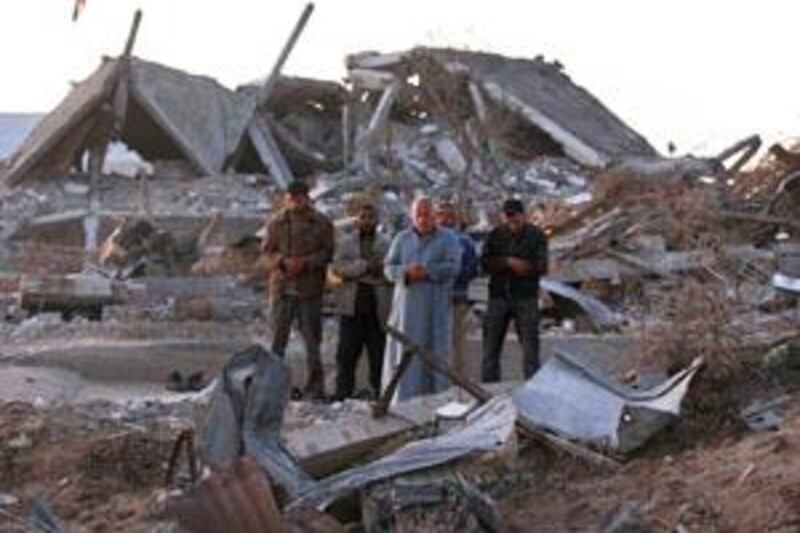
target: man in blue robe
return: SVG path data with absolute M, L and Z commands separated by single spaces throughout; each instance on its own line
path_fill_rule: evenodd
M 449 365 L 451 361 L 451 320 L 452 288 L 461 266 L 461 245 L 455 233 L 445 228 L 437 227 L 434 217 L 432 201 L 428 198 L 419 198 L 411 205 L 412 227 L 402 231 L 395 237 L 385 259 L 385 277 L 395 284 L 389 324 L 403 332 L 417 344 L 426 349 L 440 361 Z M 420 395 L 440 392 L 449 386 L 448 379 L 426 367 L 418 357 L 413 357 L 400 382 L 395 399 L 404 400 Z M 395 339 L 390 339 L 387 344 L 383 370 L 383 387 L 387 385 L 402 360 L 404 349 L 403 345 Z

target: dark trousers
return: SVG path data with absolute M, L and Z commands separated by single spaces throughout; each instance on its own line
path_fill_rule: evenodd
M 321 361 L 320 348 L 322 337 L 322 297 L 301 298 L 285 295 L 272 300 L 270 314 L 273 337 L 272 352 L 284 358 L 293 323 L 297 320 L 306 355 L 307 373 L 306 391 L 315 394 L 324 394 L 324 375 Z
M 522 367 L 523 373 L 526 379 L 532 376 L 539 367 L 539 321 L 538 302 L 536 298 L 515 299 L 493 298 L 489 301 L 487 312 L 483 326 L 483 347 L 482 378 L 484 382 L 496 382 L 501 380 L 501 367 L 500 358 L 509 322 L 513 319 L 523 354 Z
M 380 394 L 382 370 L 385 342 L 385 335 L 376 313 L 366 313 L 353 316 L 340 316 L 339 341 L 336 357 L 338 370 L 337 375 L 336 397 L 345 398 L 352 396 L 355 383 L 355 374 L 358 360 L 365 347 L 368 355 L 369 371 L 369 382 L 375 396 Z

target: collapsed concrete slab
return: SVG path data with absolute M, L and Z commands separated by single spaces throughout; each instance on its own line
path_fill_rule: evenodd
M 285 76 L 278 78 L 266 100 L 255 108 L 253 112 L 258 119 L 257 123 L 258 131 L 247 130 L 245 137 L 244 152 L 234 168 L 241 171 L 268 172 L 276 163 L 272 160 L 276 149 L 283 155 L 292 175 L 302 177 L 322 171 L 331 172 L 340 170 L 343 166 L 342 110 L 348 96 L 343 86 L 337 82 L 297 77 Z M 244 98 L 255 98 L 260 87 L 248 85 L 236 90 Z M 263 152 L 266 147 L 259 144 L 266 130 L 276 145 L 269 148 L 274 152 Z
M 532 59 L 507 58 L 497 54 L 434 48 L 416 48 L 406 52 L 387 54 L 366 53 L 349 56 L 347 62 L 351 74 L 363 85 L 381 78 L 377 76 L 366 77 L 365 71 L 389 72 L 394 74 L 393 80 L 409 80 L 419 75 L 419 67 L 423 62 L 429 69 L 432 64 L 441 71 L 435 74 L 465 79 L 466 87 L 472 84 L 474 105 L 479 116 L 491 111 L 487 104 L 511 113 L 526 122 L 547 137 L 569 157 L 587 166 L 601 168 L 618 159 L 630 156 L 655 156 L 656 152 L 644 138 L 625 123 L 589 92 L 576 84 L 564 73 L 560 64 L 556 62 L 550 63 L 539 57 Z M 426 81 L 421 79 L 415 82 L 421 86 Z
M 193 75 L 168 67 L 136 58 L 126 60 L 104 58 L 100 67 L 85 80 L 72 89 L 60 104 L 42 119 L 11 158 L 4 180 L 12 186 L 27 180 L 51 177 L 67 173 L 86 150 L 109 135 L 112 128 L 114 96 L 120 90 L 127 90 L 129 99 L 118 139 L 147 159 L 182 159 L 188 161 L 199 174 L 213 174 L 221 171 L 229 154 L 234 150 L 242 136 L 251 114 L 249 103 L 208 77 Z

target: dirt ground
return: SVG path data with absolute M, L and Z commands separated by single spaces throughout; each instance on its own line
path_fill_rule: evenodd
M 673 427 L 658 435 L 639 455 L 632 458 L 617 472 L 611 474 L 588 470 L 585 465 L 532 453 L 529 468 L 543 472 L 528 489 L 513 492 L 499 503 L 508 531 L 584 532 L 597 531 L 614 517 L 628 512 L 631 521 L 645 529 L 622 529 L 613 531 L 691 532 L 800 532 L 800 399 L 793 385 L 784 382 L 782 390 L 791 385 L 790 408 L 778 430 L 758 432 L 750 429 L 736 416 L 743 395 L 753 394 L 753 384 L 710 382 L 700 379 L 688 398 L 687 415 Z
M 0 507 L 0 529 L 21 526 L 28 518 L 32 504 L 38 498 L 46 500 L 55 515 L 73 531 L 152 531 L 156 523 L 149 518 L 155 489 L 162 487 L 173 431 L 133 426 L 129 424 L 95 420 L 91 417 L 64 410 L 44 413 L 27 404 L 8 403 L 0 405 L 0 490 L 19 499 L 17 504 Z
M 551 466 L 541 486 L 517 494 L 502 503 L 509 531 L 594 531 L 624 505 L 638 509 L 638 522 L 656 531 L 679 531 L 794 532 L 800 530 L 800 414 L 796 413 L 780 431 L 745 435 L 741 438 L 730 437 L 668 455 L 649 454 L 626 465 L 620 472 L 609 476 L 588 472 L 580 465 L 563 462 Z
M 609 474 L 588 469 L 585 465 L 530 445 L 489 484 L 507 531 L 581 532 L 599 531 L 602 524 L 625 508 L 644 531 L 716 532 L 800 532 L 800 399 L 792 377 L 780 384 L 780 391 L 789 395 L 791 407 L 778 430 L 759 432 L 747 428 L 738 417 L 742 394 L 764 393 L 763 388 L 699 379 L 687 399 L 686 416 L 656 438 L 617 472 Z M 163 495 L 165 469 L 172 443 L 179 430 L 181 413 L 168 412 L 146 419 L 126 419 L 99 412 L 63 408 L 44 411 L 23 403 L 0 403 L 0 511 L 0 530 L 24 531 L 34 501 L 45 498 L 55 514 L 73 531 L 176 531 L 174 524 L 158 519 L 159 494 Z M 6 501 L 9 494 L 20 501 Z

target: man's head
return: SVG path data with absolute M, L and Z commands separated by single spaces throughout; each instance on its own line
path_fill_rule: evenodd
M 525 220 L 524 205 L 519 199 L 509 199 L 504 202 L 502 209 L 503 217 L 503 223 L 510 229 L 512 233 L 519 233 L 524 228 Z
M 359 208 L 357 213 L 358 221 L 358 228 L 361 233 L 366 234 L 374 233 L 378 223 L 378 217 L 376 209 L 372 204 L 364 203 Z
M 459 226 L 460 222 L 458 213 L 453 203 L 448 201 L 438 202 L 436 207 L 435 216 L 436 223 L 440 226 L 450 228 L 456 228 Z
M 292 211 L 302 210 L 310 206 L 310 199 L 308 195 L 309 190 L 307 185 L 300 181 L 293 181 L 288 186 L 284 197 L 284 201 L 286 208 Z
M 437 225 L 434 217 L 432 201 L 427 197 L 419 197 L 412 203 L 411 210 L 412 222 L 415 229 L 422 234 L 427 234 L 433 231 Z

